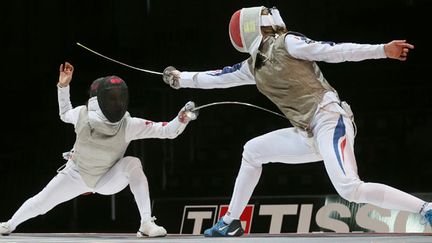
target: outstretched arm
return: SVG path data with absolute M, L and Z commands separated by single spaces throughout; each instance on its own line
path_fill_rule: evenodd
M 203 89 L 224 88 L 228 88 L 243 85 L 250 85 L 255 84 L 254 78 L 249 69 L 248 65 L 246 61 L 239 63 L 232 66 L 227 66 L 222 69 L 218 70 L 201 72 L 181 72 L 170 66 L 165 69 L 163 73 L 163 80 L 173 88 L 177 89 L 182 88 L 199 88 Z
M 349 61 L 360 61 L 369 59 L 390 58 L 396 59 L 404 61 L 406 59 L 409 49 L 413 49 L 414 46 L 403 41 L 393 41 L 386 44 L 378 44 L 374 45 L 368 44 L 344 43 L 340 43 L 316 41 L 310 39 L 302 36 L 298 36 L 290 34 L 286 36 L 285 41 L 286 48 L 289 54 L 295 58 L 310 61 L 322 61 L 331 63 L 335 63 Z
M 182 133 L 189 122 L 196 119 L 198 114 L 192 110 L 196 107 L 193 101 L 189 101 L 179 112 L 175 118 L 169 122 L 155 122 L 140 118 L 132 118 L 128 119 L 126 130 L 126 141 L 129 142 L 133 140 L 139 139 L 150 138 L 166 138 L 171 139 L 175 138 Z

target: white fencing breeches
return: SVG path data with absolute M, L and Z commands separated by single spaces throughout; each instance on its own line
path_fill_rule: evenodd
M 150 219 L 151 215 L 149 192 L 147 179 L 143 172 L 141 163 L 139 159 L 135 157 L 124 157 L 113 166 L 98 182 L 95 188 L 90 188 L 85 184 L 75 166 L 74 161 L 68 161 L 65 168 L 58 173 L 45 187 L 42 191 L 26 201 L 23 204 L 15 213 L 9 221 L 13 230 L 23 222 L 31 218 L 44 214 L 59 204 L 74 198 L 84 193 L 91 192 L 98 193 L 104 195 L 111 195 L 119 192 L 129 185 L 137 203 L 141 218 L 141 223 Z
M 262 164 L 277 162 L 288 164 L 296 164 L 323 161 L 327 172 L 333 185 L 340 196 L 350 201 L 361 203 L 369 203 L 384 208 L 408 211 L 418 213 L 425 202 L 409 194 L 385 185 L 376 183 L 366 183 L 360 180 L 357 171 L 357 166 L 354 154 L 354 131 L 352 121 L 345 116 L 345 111 L 335 102 L 318 111 L 313 121 L 312 126 L 314 136 L 310 138 L 295 128 L 280 129 L 255 138 L 247 142 L 244 147 L 242 163 L 236 181 L 228 212 L 223 220 L 229 221 L 233 219 L 238 219 L 246 206 L 260 177 L 262 169 Z

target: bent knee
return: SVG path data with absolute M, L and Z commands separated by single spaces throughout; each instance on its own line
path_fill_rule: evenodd
M 126 163 L 125 167 L 125 171 L 130 173 L 132 171 L 138 169 L 142 170 L 142 165 L 141 160 L 136 157 L 128 156 L 123 158 L 124 162 L 125 163 Z
M 262 164 L 266 163 L 263 158 L 259 153 L 260 149 L 259 143 L 256 139 L 252 139 L 247 142 L 244 146 L 242 155 L 246 162 L 251 165 L 255 167 L 260 167 L 263 165 Z
M 350 202 L 353 202 L 358 203 L 359 201 L 358 189 L 364 182 L 359 180 L 355 180 L 355 181 L 350 183 L 339 185 L 335 185 L 336 190 L 341 197 L 346 200 Z

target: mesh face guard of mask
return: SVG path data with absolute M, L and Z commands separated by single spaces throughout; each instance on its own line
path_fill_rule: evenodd
M 120 78 L 116 76 L 108 76 L 102 78 L 96 79 L 92 84 L 90 90 L 90 97 L 97 96 L 98 103 L 101 110 L 103 114 L 110 122 L 114 123 L 120 121 L 123 117 L 127 110 L 128 106 L 129 96 L 128 92 L 128 88 L 125 82 Z

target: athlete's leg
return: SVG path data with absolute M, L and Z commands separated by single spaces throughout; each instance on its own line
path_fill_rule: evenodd
M 19 208 L 8 222 L 10 224 L 11 230 L 14 230 L 18 225 L 27 220 L 36 216 L 44 214 L 60 203 L 67 201 L 77 196 L 90 190 L 82 180 L 72 161 L 69 161 L 66 167 L 61 171 L 47 184 L 43 190 L 23 203 L 23 205 Z
M 142 165 L 139 159 L 135 157 L 128 156 L 123 158 L 112 167 L 98 182 L 95 189 L 96 192 L 105 195 L 111 195 L 119 192 L 129 185 L 133 194 L 139 210 L 141 218 L 141 223 L 151 220 L 151 209 L 149 193 L 148 182 L 142 168 Z
M 164 228 L 155 224 L 154 220 L 151 216 L 151 209 L 148 182 L 146 177 L 143 171 L 141 161 L 135 157 L 128 156 L 128 157 L 123 158 L 119 161 L 101 178 L 96 186 L 96 192 L 106 195 L 114 194 L 124 189 L 128 184 L 133 194 L 139 210 L 141 218 L 141 224 L 137 234 L 138 237 L 145 237 L 143 236 L 156 237 L 164 236 L 168 233 Z
M 313 141 L 304 134 L 302 134 L 295 128 L 288 128 L 286 129 L 277 130 L 255 138 L 249 141 L 245 144 L 241 166 L 236 180 L 234 189 L 228 211 L 212 228 L 208 229 L 204 232 L 205 236 L 213 237 L 218 236 L 241 236 L 243 232 L 239 219 L 253 192 L 259 180 L 262 169 L 262 164 L 273 162 L 281 162 L 289 164 L 295 164 L 312 162 L 322 160 L 314 146 Z
M 361 181 L 357 173 L 357 167 L 354 152 L 354 137 L 353 126 L 350 120 L 342 115 L 345 112 L 336 104 L 331 104 L 326 109 L 318 112 L 313 125 L 314 129 L 314 133 L 319 150 L 323 158 L 327 172 L 337 192 L 341 196 L 349 201 L 360 203 L 369 203 L 383 208 L 401 210 L 417 213 L 419 213 L 425 203 L 426 202 L 409 194 L 389 186 L 377 183 L 366 183 Z
M 243 156 L 240 169 L 235 184 L 234 190 L 229 207 L 228 212 L 224 219 L 228 223 L 234 219 L 238 219 L 246 206 L 259 180 L 262 169 L 262 164 L 273 162 L 280 162 L 290 164 L 295 164 L 312 162 L 322 160 L 314 146 L 313 141 L 304 134 L 300 133 L 296 128 L 287 128 L 274 131 L 255 138 L 247 142 L 244 147 Z

